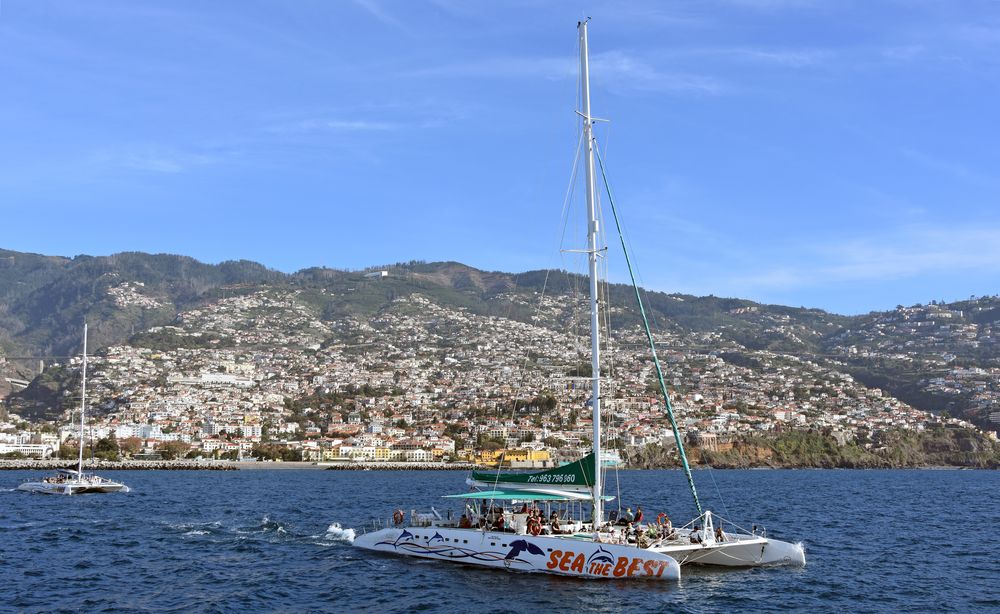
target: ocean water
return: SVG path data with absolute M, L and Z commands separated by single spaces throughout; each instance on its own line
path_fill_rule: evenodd
M 718 514 L 746 525 L 763 524 L 772 537 L 805 543 L 808 565 L 800 569 L 717 570 L 684 566 L 680 583 L 592 581 L 492 570 L 373 553 L 352 548 L 350 541 L 372 516 L 387 517 L 395 507 L 449 509 L 440 495 L 465 491 L 463 472 L 364 472 L 301 470 L 253 470 L 236 472 L 108 472 L 134 489 L 126 494 L 53 497 L 12 490 L 35 472 L 0 472 L 0 612 L 453 612 L 650 611 L 721 612 L 746 611 L 875 612 L 1000 611 L 1000 472 L 945 470 L 852 471 L 840 470 L 697 471 L 694 475 L 704 502 Z M 693 517 L 694 507 L 680 471 L 631 471 L 609 476 L 611 493 L 620 492 L 623 505 L 642 505 L 648 517 L 667 510 L 674 519 Z

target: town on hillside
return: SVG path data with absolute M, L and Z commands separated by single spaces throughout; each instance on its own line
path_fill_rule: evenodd
M 207 458 L 386 463 L 460 462 L 517 467 L 545 467 L 582 456 L 591 446 L 589 335 L 580 307 L 581 297 L 521 292 L 501 298 L 535 313 L 530 322 L 443 304 L 418 292 L 401 296 L 376 314 L 320 319 L 300 289 L 262 289 L 221 298 L 182 312 L 171 325 L 155 326 L 93 355 L 88 364 L 88 454 L 154 459 Z M 985 340 L 992 343 L 993 329 L 949 323 L 962 317 L 941 306 L 898 308 L 836 338 L 838 353 L 831 361 L 739 346 L 720 331 L 694 332 L 674 326 L 658 333 L 656 339 L 678 423 L 694 450 L 723 451 L 742 438 L 794 432 L 822 433 L 842 446 L 878 447 L 881 432 L 921 432 L 937 426 L 977 430 L 969 421 L 919 410 L 876 387 L 866 386 L 849 373 L 852 359 L 904 363 L 931 374 L 920 384 L 931 393 L 967 395 L 986 412 L 1000 409 L 1000 369 L 966 368 L 936 343 L 973 350 Z M 623 325 L 604 348 L 608 386 L 603 395 L 608 449 L 625 461 L 651 446 L 670 453 L 675 445 L 642 329 Z M 54 381 L 62 413 L 55 420 L 24 421 L 21 414 L 32 402 L 12 395 L 0 428 L 0 456 L 49 458 L 76 454 L 78 426 L 71 423 L 79 401 L 79 357 L 45 366 Z M 123 309 L 156 309 L 159 301 L 139 283 L 124 282 L 109 289 L 110 299 Z M 806 332 L 775 314 L 768 334 L 793 338 Z M 918 345 L 899 331 L 928 331 Z M 611 320 L 623 312 L 612 305 Z M 995 441 L 996 431 L 984 430 Z

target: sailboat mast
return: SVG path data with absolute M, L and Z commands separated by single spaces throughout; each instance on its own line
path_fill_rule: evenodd
M 588 219 L 588 248 L 591 319 L 591 345 L 593 432 L 593 449 L 595 465 L 593 491 L 593 519 L 595 532 L 603 521 L 602 498 L 601 425 L 601 389 L 598 272 L 597 262 L 598 256 L 597 240 L 598 224 L 596 213 L 596 201 L 594 153 L 590 101 L 587 20 L 578 23 L 580 39 L 581 74 L 581 97 L 585 150 L 587 215 Z
M 83 344 L 82 367 L 82 388 L 81 397 L 80 420 L 79 447 L 78 470 L 78 475 L 82 476 L 83 470 L 83 460 L 85 417 L 86 395 L 87 352 L 87 324 L 86 321 L 84 325 Z

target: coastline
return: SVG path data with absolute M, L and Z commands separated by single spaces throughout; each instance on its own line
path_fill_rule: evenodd
M 383 462 L 359 463 L 318 463 L 311 461 L 196 461 L 192 460 L 152 461 L 123 460 L 119 461 L 84 461 L 84 471 L 214 471 L 305 470 L 362 471 L 469 471 L 478 467 L 469 463 L 389 463 Z M 731 466 L 721 465 L 710 466 L 701 464 L 691 466 L 693 471 L 716 469 L 754 471 L 787 469 L 802 470 L 829 470 L 840 469 L 875 470 L 898 469 L 925 470 L 998 470 L 998 466 L 953 465 L 941 464 L 881 466 L 815 465 L 790 463 Z M 50 460 L 22 459 L 18 460 L 0 460 L 0 470 L 43 471 L 67 468 L 76 469 L 76 463 L 72 460 Z M 661 466 L 621 466 L 621 470 L 638 471 L 681 470 L 677 465 Z

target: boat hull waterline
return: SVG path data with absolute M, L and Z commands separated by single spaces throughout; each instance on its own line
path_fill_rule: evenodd
M 535 536 L 466 529 L 435 527 L 409 527 L 405 528 L 388 528 L 360 535 L 354 541 L 354 546 L 380 552 L 470 564 L 522 572 L 546 573 L 590 579 L 637 579 L 675 581 L 680 579 L 680 565 L 676 559 L 665 554 L 629 546 L 604 543 L 567 536 Z

